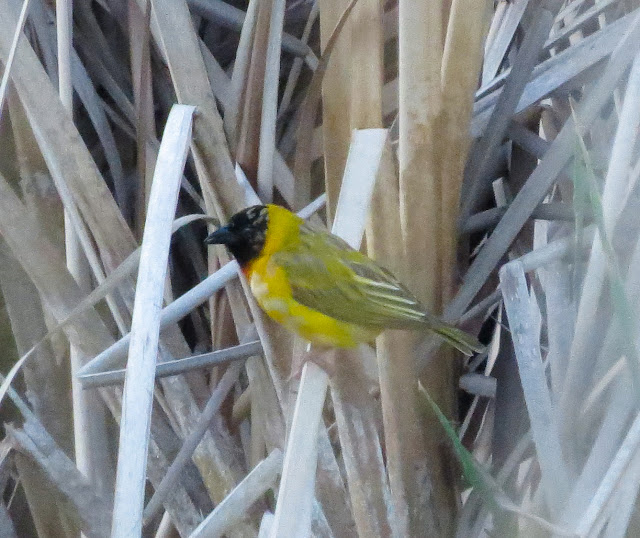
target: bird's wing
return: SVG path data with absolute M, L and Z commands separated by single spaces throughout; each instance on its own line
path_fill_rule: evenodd
M 354 250 L 339 238 L 305 224 L 301 227 L 300 240 L 272 256 L 272 261 L 285 270 L 290 283 L 294 299 L 305 306 L 342 321 L 372 328 L 405 328 L 428 325 L 432 319 L 409 291 L 390 273 L 359 252 Z

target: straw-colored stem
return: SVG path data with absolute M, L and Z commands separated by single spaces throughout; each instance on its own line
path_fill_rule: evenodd
M 258 193 L 263 203 L 271 202 L 273 198 L 274 172 L 274 154 L 276 150 L 276 125 L 278 101 L 281 45 L 285 6 L 285 0 L 273 0 L 270 16 L 267 46 L 265 54 L 265 72 L 262 95 L 262 106 L 260 128 L 260 142 L 258 172 L 257 176 L 258 182 Z
M 382 17 L 383 4 L 381 0 L 359 0 L 355 7 L 351 16 L 351 57 L 352 61 L 351 72 L 351 128 L 377 128 L 382 126 L 382 108 L 383 52 Z
M 76 464 L 81 472 L 109 496 L 112 485 L 112 473 L 108 452 L 106 448 L 107 436 L 105 418 L 105 409 L 96 394 L 85 393 L 74 375 L 88 358 L 72 343 L 70 350 Z M 56 3 L 56 20 L 58 55 L 58 75 L 60 100 L 73 121 L 73 89 L 71 75 L 72 31 L 72 0 L 62 0 Z M 65 242 L 67 267 L 83 292 L 89 293 L 91 286 L 91 270 L 69 213 L 65 210 Z
M 400 179 L 400 206 L 402 231 L 407 262 L 412 269 L 407 282 L 428 309 L 437 310 L 440 305 L 438 294 L 440 249 L 439 238 L 440 206 L 440 187 L 436 160 L 437 120 L 441 110 L 441 75 L 442 45 L 441 0 L 431 0 L 417 3 L 410 0 L 400 0 L 399 5 L 399 134 L 398 156 Z
M 236 159 L 255 187 L 258 173 L 264 84 L 266 73 L 266 51 L 268 46 L 270 25 L 273 1 L 259 2 L 256 8 L 255 23 L 249 55 L 250 61 L 247 71 L 243 99 L 239 101 L 240 112 L 239 121 L 240 119 L 236 151 Z M 251 18 L 247 17 L 247 23 L 251 22 Z
M 410 509 L 414 510 L 411 518 L 415 525 L 421 516 L 416 512 L 421 511 L 424 534 L 438 535 L 438 518 L 424 496 L 428 488 L 424 486 L 431 483 L 433 473 L 426 468 L 426 446 L 418 411 L 417 393 L 415 389 L 414 338 L 404 332 L 386 330 L 377 340 L 377 351 L 387 468 L 392 489 L 392 499 L 397 530 L 401 536 L 409 536 Z M 377 261 L 400 277 L 403 277 L 403 253 L 398 206 L 398 185 L 391 147 L 387 144 L 382 159 L 381 167 L 372 203 L 372 210 L 367 235 L 369 254 Z
M 306 536 L 310 534 L 311 526 L 311 517 L 317 460 L 317 436 L 328 383 L 328 376 L 322 369 L 313 363 L 306 363 L 303 368 L 302 376 L 292 422 L 291 431 L 284 458 L 282 476 L 275 515 L 269 536 L 275 538 L 282 536 Z
M 234 66 L 230 84 L 231 88 L 228 103 L 222 102 L 224 108 L 224 126 L 232 153 L 236 153 L 238 132 L 242 118 L 242 106 L 245 100 L 247 82 L 251 61 L 251 55 L 259 4 L 258 0 L 251 0 L 247 8 L 246 16 L 243 22 L 239 43 L 237 48 Z
M 352 67 L 351 52 L 351 24 L 348 20 L 343 28 L 333 51 L 330 63 L 325 74 L 322 87 L 325 182 L 325 190 L 327 194 L 327 214 L 330 222 L 334 215 L 351 138 L 350 108 L 351 100 L 351 71 Z M 324 50 L 339 20 L 349 3 L 347 0 L 324 0 L 320 5 L 320 28 L 322 49 Z
M 292 97 L 302 69 L 303 61 L 301 58 L 296 58 L 294 61 L 289 73 L 279 108 L 278 115 L 279 117 L 288 110 Z M 314 2 L 308 17 L 302 36 L 302 40 L 305 44 L 307 42 L 319 14 L 319 9 L 318 2 Z
M 442 68 L 442 110 L 440 140 L 441 216 L 441 235 L 442 245 L 441 272 L 442 280 L 440 286 L 442 304 L 446 304 L 452 297 L 455 285 L 455 255 L 457 234 L 456 230 L 459 207 L 460 189 L 470 140 L 469 129 L 474 95 L 482 62 L 482 43 L 485 27 L 483 23 L 489 7 L 487 0 L 453 0 L 445 44 Z
M 373 359 L 364 353 L 344 351 L 336 356 L 336 371 L 330 382 L 332 396 L 340 440 L 341 451 L 346 473 L 353 514 L 357 530 L 359 536 L 405 536 L 400 515 L 395 512 L 391 502 L 391 494 L 383 459 L 376 402 L 370 393 L 370 383 L 366 371 L 366 361 Z
M 130 41 L 130 51 L 133 89 L 137 120 L 136 138 L 137 140 L 138 178 L 135 201 L 135 231 L 138 238 L 142 237 L 147 204 L 153 175 L 154 155 L 148 155 L 147 143 L 156 138 L 152 88 L 151 82 L 150 37 L 150 1 L 146 5 L 146 9 L 142 10 L 135 0 L 128 0 L 128 6 Z
M 435 0 L 417 3 L 407 0 L 400 0 L 399 5 L 399 139 L 398 145 L 400 218 L 404 249 L 406 282 L 427 309 L 437 314 L 442 307 L 440 287 L 442 280 L 441 270 L 442 250 L 441 226 L 442 216 L 442 180 L 438 155 L 439 123 L 442 109 L 441 66 L 443 51 L 443 1 Z M 431 522 L 443 533 L 448 534 L 452 529 L 456 507 L 455 488 L 451 487 L 452 476 L 447 476 L 447 460 L 436 440 L 430 437 L 425 459 L 431 471 L 431 495 L 428 501 L 429 510 L 422 504 L 425 498 L 411 493 L 418 485 L 410 482 L 418 479 L 399 471 L 391 476 L 394 495 L 405 495 L 409 518 L 409 536 L 419 536 L 423 531 L 427 512 L 438 517 Z M 451 361 L 436 363 L 425 376 L 425 386 L 446 413 L 450 415 L 453 402 L 453 366 Z M 433 420 L 426 424 L 427 429 L 437 427 Z M 400 506 L 403 500 L 398 497 L 396 501 Z M 398 480 L 405 478 L 405 483 L 393 481 Z
M 296 206 L 302 205 L 309 198 L 311 190 L 311 168 L 313 159 L 322 154 L 314 155 L 311 148 L 318 105 L 322 99 L 325 104 L 327 97 L 322 96 L 323 83 L 329 64 L 337 45 L 344 39 L 343 34 L 351 13 L 358 0 L 350 0 L 338 19 L 330 35 L 323 38 L 325 42 L 322 56 L 308 85 L 305 98 L 298 112 L 299 118 L 297 125 L 297 140 L 294 166 Z M 333 187 L 327 183 L 325 174 L 325 191 L 328 193 Z M 332 209 L 328 207 L 327 214 L 331 222 Z M 327 200 L 331 199 L 331 195 L 326 194 Z M 330 160 L 334 157 L 330 155 Z
M 450 9 L 441 70 L 442 84 L 442 108 L 437 139 L 438 181 L 440 189 L 438 235 L 439 239 L 437 297 L 438 303 L 431 306 L 439 308 L 452 298 L 457 284 L 456 246 L 460 191 L 470 139 L 468 134 L 474 96 L 481 64 L 482 40 L 485 28 L 483 22 L 488 5 L 485 0 L 453 0 L 449 5 Z M 456 378 L 458 374 L 454 350 L 444 348 L 439 352 L 438 359 L 429 366 L 423 380 L 429 391 L 437 400 L 447 415 L 454 416 Z M 430 465 L 437 499 L 452 508 L 457 486 L 455 479 L 447 470 L 446 461 L 438 455 L 437 443 L 429 441 L 430 462 L 435 455 L 437 460 Z M 430 414 L 425 421 L 425 427 L 428 431 L 436 426 Z

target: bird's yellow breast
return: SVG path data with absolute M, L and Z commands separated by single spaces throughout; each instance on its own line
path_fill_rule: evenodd
M 298 240 L 298 231 L 302 220 L 276 206 L 269 206 L 269 224 L 264 246 L 261 255 L 251 262 L 244 270 L 249 282 L 252 292 L 261 308 L 273 319 L 311 343 L 322 346 L 349 348 L 374 339 L 378 331 L 374 331 L 352 324 L 340 321 L 300 304 L 293 297 L 285 269 L 279 266 L 272 258 L 273 253 L 277 252 Z

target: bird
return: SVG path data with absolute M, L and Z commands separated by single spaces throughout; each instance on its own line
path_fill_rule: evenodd
M 257 302 L 267 315 L 318 348 L 354 348 L 362 344 L 372 342 L 384 329 L 400 329 L 434 333 L 467 356 L 484 348 L 474 337 L 431 314 L 405 286 L 390 272 L 365 255 L 349 246 L 345 241 L 323 229 L 309 223 L 285 208 L 274 204 L 250 206 L 232 215 L 226 225 L 219 228 L 206 237 L 205 244 L 224 244 L 237 261 Z

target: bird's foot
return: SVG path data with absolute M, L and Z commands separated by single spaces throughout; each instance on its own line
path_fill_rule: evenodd
M 336 374 L 336 354 L 334 349 L 320 349 L 310 347 L 304 352 L 299 354 L 295 354 L 292 363 L 291 373 L 286 382 L 300 379 L 304 365 L 308 362 L 312 362 L 324 370 L 330 378 Z

